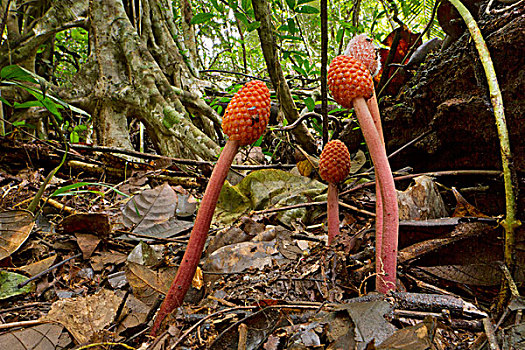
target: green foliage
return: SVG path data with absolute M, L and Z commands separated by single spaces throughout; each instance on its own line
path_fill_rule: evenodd
M 81 109 L 71 105 L 58 98 L 51 95 L 48 91 L 48 85 L 45 79 L 30 71 L 22 67 L 15 65 L 11 65 L 5 67 L 0 70 L 0 86 L 14 86 L 24 90 L 36 98 L 22 103 L 15 102 L 12 104 L 0 96 L 0 101 L 16 109 L 21 109 L 33 107 L 43 107 L 48 111 L 60 122 L 64 125 L 64 120 L 62 116 L 61 110 L 67 110 L 71 113 L 75 113 L 89 118 L 91 116 Z M 19 121 L 13 124 L 18 127 L 25 127 L 34 128 L 34 126 L 24 121 Z M 75 127 L 76 129 L 76 135 L 73 135 L 73 139 L 80 140 L 79 133 L 77 132 L 88 127 L 79 125 Z
M 54 62 L 51 64 L 57 69 L 54 69 L 54 75 L 53 79 L 59 84 L 69 81 L 86 61 L 88 54 L 88 32 L 82 28 L 70 28 L 72 29 L 65 30 L 56 34 L 55 38 L 54 57 Z
M 53 192 L 49 197 L 66 196 L 73 196 L 86 193 L 92 193 L 97 195 L 104 196 L 104 192 L 97 190 L 91 188 L 94 187 L 105 187 L 124 197 L 129 198 L 130 196 L 120 191 L 113 186 L 102 183 L 84 182 L 76 182 L 78 183 L 71 184 L 60 188 Z M 92 187 L 90 188 L 81 190 L 82 187 Z
M 196 14 L 192 21 L 196 27 L 200 53 L 206 68 L 241 72 L 253 75 L 265 75 L 266 65 L 261 50 L 258 36 L 255 30 L 260 24 L 255 20 L 250 0 L 210 0 L 202 2 L 194 2 L 192 6 Z M 360 33 L 366 33 L 377 41 L 383 41 L 399 24 L 393 21 L 394 17 L 409 27 L 412 32 L 420 32 L 426 27 L 437 0 L 396 0 L 384 3 L 366 0 L 360 2 L 359 21 L 357 27 L 352 24 L 354 2 L 329 2 L 328 7 L 329 35 L 328 52 L 329 59 L 341 53 L 350 37 Z M 298 77 L 309 82 L 311 89 L 318 86 L 317 80 L 320 74 L 320 35 L 319 2 L 311 0 L 269 0 L 272 19 L 280 55 L 279 59 L 286 76 Z M 443 34 L 435 18 L 425 39 L 437 36 L 442 38 Z M 248 72 L 240 65 L 246 57 Z M 246 53 L 241 48 L 245 45 Z

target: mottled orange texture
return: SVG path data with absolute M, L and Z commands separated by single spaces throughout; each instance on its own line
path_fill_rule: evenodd
M 270 116 L 270 95 L 269 90 L 265 84 L 261 81 L 255 80 L 247 83 L 234 95 L 227 108 L 223 119 L 222 126 L 224 133 L 229 136 L 229 139 L 239 141 L 239 146 L 244 146 L 255 142 L 262 134 L 265 130 Z
M 350 153 L 344 143 L 338 140 L 332 140 L 326 144 L 320 156 L 319 171 L 322 179 L 327 182 L 336 184 L 344 180 L 349 174 L 351 163 Z
M 366 99 L 370 98 L 373 94 L 374 87 L 370 73 L 366 66 L 354 57 L 341 55 L 334 58 L 329 67 L 327 77 L 329 89 L 335 101 L 345 108 L 352 108 L 352 101 L 357 97 L 362 97 Z

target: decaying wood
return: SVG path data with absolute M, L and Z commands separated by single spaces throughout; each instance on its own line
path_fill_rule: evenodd
M 501 159 L 497 132 L 487 87 L 486 79 L 475 48 L 467 32 L 448 48 L 431 56 L 417 71 L 414 77 L 398 95 L 383 101 L 382 105 L 388 149 L 396 149 L 431 128 L 430 135 L 405 151 L 402 156 L 392 159 L 394 166 L 414 165 L 416 170 L 433 170 L 474 168 L 483 169 L 501 169 Z M 525 171 L 525 144 L 522 140 L 525 133 L 525 121 L 523 111 L 525 107 L 524 89 L 525 83 L 525 58 L 523 54 L 525 46 L 523 31 L 525 24 L 525 6 L 498 15 L 482 16 L 479 22 L 493 60 L 502 92 L 514 161 L 514 165 L 523 186 L 523 175 Z M 502 209 L 504 196 L 494 199 Z M 525 201 L 521 194 L 519 205 L 523 208 Z

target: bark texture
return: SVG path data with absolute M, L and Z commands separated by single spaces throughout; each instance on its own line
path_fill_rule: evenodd
M 275 39 L 274 29 L 271 20 L 269 5 L 265 0 L 252 0 L 255 19 L 261 22 L 260 28 L 258 30 L 262 49 L 270 77 L 283 111 L 288 121 L 292 123 L 299 118 L 299 113 L 296 107 L 291 94 L 290 89 L 285 79 L 277 54 L 277 46 Z M 310 154 L 315 154 L 317 151 L 314 140 L 312 136 L 304 125 L 300 125 L 292 131 L 299 144 Z
M 211 120 L 216 122 L 220 119 L 213 110 L 204 107 L 195 93 L 180 99 L 185 91 L 199 92 L 203 84 L 198 78 L 192 60 L 180 54 L 185 50 L 184 43 L 177 42 L 175 38 L 183 38 L 173 23 L 171 0 L 154 1 L 150 0 L 132 1 L 127 8 L 134 14 L 130 19 L 121 1 L 102 0 L 96 1 L 76 0 L 50 2 L 47 8 L 38 7 L 42 13 L 34 16 L 34 22 L 17 31 L 14 20 L 10 26 L 13 32 L 0 48 L 0 65 L 17 64 L 35 72 L 35 58 L 38 49 L 58 32 L 68 28 L 81 26 L 89 32 L 89 56 L 81 69 L 68 86 L 50 87 L 65 101 L 82 108 L 92 115 L 94 123 L 95 141 L 100 145 L 132 149 L 127 122 L 133 117 L 143 121 L 156 149 L 161 154 L 193 159 L 214 159 L 220 152 L 218 145 L 210 137 L 216 136 Z M 198 117 L 205 120 L 200 122 L 210 127 L 198 128 L 191 122 L 187 107 Z M 6 97 L 16 99 L 14 94 Z
M 431 128 L 432 134 L 405 152 L 403 158 L 396 158 L 392 160 L 395 164 L 416 166 L 417 170 L 458 169 L 476 168 L 481 169 L 499 169 L 501 162 L 496 128 L 485 76 L 469 34 L 465 34 L 447 49 L 429 58 L 397 97 L 384 101 L 381 106 L 384 118 L 384 127 L 388 148 L 392 150 L 403 145 Z M 510 139 L 516 171 L 524 173 L 525 169 L 525 144 L 522 139 L 525 134 L 525 55 L 525 37 L 522 32 L 525 25 L 525 7 L 509 12 L 482 19 L 479 23 L 493 59 L 504 101 L 507 123 L 510 133 Z

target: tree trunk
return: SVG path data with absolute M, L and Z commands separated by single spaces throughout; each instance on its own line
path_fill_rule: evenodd
M 132 148 L 128 128 L 128 119 L 137 118 L 143 122 L 158 152 L 165 155 L 195 159 L 213 159 L 219 154 L 220 148 L 210 137 L 216 137 L 214 128 L 209 126 L 210 120 L 217 123 L 220 117 L 193 94 L 185 94 L 185 91 L 198 92 L 203 86 L 190 59 L 182 56 L 184 45 L 173 40 L 182 37 L 173 24 L 171 1 L 135 0 L 141 3 L 131 3 L 132 8 L 141 10 L 132 21 L 140 26 L 139 30 L 133 26 L 121 1 L 105 0 L 69 0 L 50 3 L 49 8 L 43 10 L 43 16 L 34 19 L 27 34 L 21 29 L 9 36 L 14 38 L 0 47 L 0 66 L 19 64 L 35 72 L 35 57 L 38 49 L 58 32 L 76 26 L 83 26 L 89 33 L 89 57 L 69 85 L 51 87 L 63 100 L 84 109 L 92 115 L 96 141 L 99 145 Z M 208 131 L 209 136 L 191 122 L 186 106 L 204 123 L 208 123 L 208 127 L 202 129 Z

